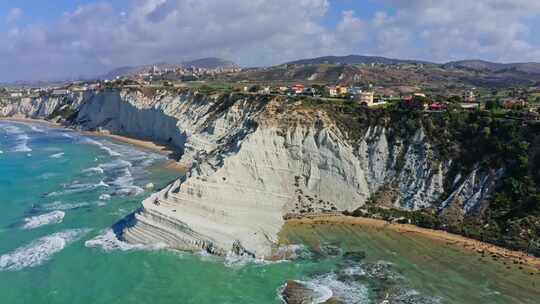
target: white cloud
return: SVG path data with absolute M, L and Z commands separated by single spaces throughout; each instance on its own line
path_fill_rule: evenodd
M 15 22 L 16 21 L 21 17 L 23 13 L 22 9 L 18 8 L 12 8 L 9 12 L 6 18 L 6 21 L 9 23 Z
M 329 7 L 328 0 L 302 0 L 292 3 L 288 0 L 265 1 L 261 0 L 133 0 L 125 13 L 116 12 L 109 3 L 101 3 L 82 6 L 72 12 L 67 12 L 56 25 L 26 27 L 18 30 L 18 35 L 0 36 L 0 44 L 9 46 L 0 53 L 14 59 L 0 64 L 1 68 L 16 64 L 22 68 L 29 67 L 28 58 L 39 50 L 34 59 L 57 64 L 54 69 L 46 69 L 44 64 L 32 66 L 32 71 L 21 69 L 18 77 L 37 77 L 88 74 L 98 73 L 115 66 L 161 61 L 177 61 L 204 56 L 225 56 L 247 65 L 263 65 L 297 57 L 300 53 L 321 49 L 320 45 L 325 43 L 325 30 L 317 20 L 325 15 Z
M 530 41 L 534 31 L 528 21 L 540 15 L 540 0 L 475 0 L 381 0 L 387 5 L 394 7 L 393 11 L 380 11 L 369 17 L 358 17 L 359 7 L 342 12 L 341 18 L 333 28 L 325 27 L 323 21 L 328 11 L 332 9 L 330 0 L 131 0 L 129 7 L 122 11 L 116 11 L 107 1 L 81 6 L 74 11 L 65 13 L 57 22 L 46 25 L 11 26 L 10 30 L 0 34 L 0 57 L 9 59 L 0 62 L 0 70 L 10 71 L 10 75 L 0 74 L 0 80 L 26 78 L 40 79 L 45 78 L 96 74 L 118 66 L 164 61 L 175 61 L 206 56 L 222 56 L 249 66 L 269 65 L 300 58 L 333 54 L 342 55 L 354 53 L 413 58 L 441 61 L 474 57 L 496 60 L 539 60 L 540 50 Z
M 394 26 L 398 27 L 418 39 L 411 43 L 425 46 L 424 50 L 417 50 L 416 55 L 437 60 L 447 60 L 451 58 L 480 57 L 495 60 L 540 60 L 535 55 L 537 48 L 528 43 L 528 36 L 531 32 L 526 21 L 540 16 L 540 1 L 534 0 L 478 0 L 474 1 L 466 0 L 441 0 L 437 1 L 419 0 L 386 0 L 387 3 L 396 6 L 398 12 L 389 18 L 383 27 Z M 413 48 L 416 46 L 406 43 L 403 47 Z

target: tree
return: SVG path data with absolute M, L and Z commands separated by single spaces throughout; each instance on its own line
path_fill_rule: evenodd
M 487 110 L 492 110 L 498 108 L 499 108 L 499 106 L 497 102 L 493 100 L 489 100 L 487 101 L 485 106 Z
M 460 96 L 458 96 L 456 95 L 451 97 L 447 100 L 451 103 L 461 103 L 463 102 L 463 98 Z
M 249 90 L 250 93 L 256 93 L 260 91 L 261 90 L 261 86 L 257 85 L 254 85 L 250 87 Z

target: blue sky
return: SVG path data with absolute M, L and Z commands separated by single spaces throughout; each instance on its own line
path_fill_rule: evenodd
M 17 24 L 37 23 L 48 24 L 53 24 L 66 12 L 75 11 L 79 6 L 98 2 L 93 0 L 56 0 L 52 1 L 32 0 L 12 0 L 8 1 L 0 1 L 0 11 L 4 17 L 8 16 L 11 10 L 15 8 L 21 9 L 23 13 L 17 21 Z M 127 5 L 128 1 L 122 0 L 109 1 L 118 9 L 124 9 Z M 0 22 L 0 29 L 7 30 L 11 25 L 5 22 Z
M 53 1 L 31 0 L 10 0 L 12 1 L 0 3 L 0 12 L 3 12 L 4 16 L 8 15 L 13 8 L 20 8 L 24 13 L 18 21 L 18 23 L 41 23 L 50 24 L 55 22 L 66 12 L 74 11 L 81 6 L 105 1 L 85 0 L 57 0 Z M 343 11 L 350 10 L 354 10 L 360 17 L 369 18 L 378 10 L 383 9 L 389 11 L 392 7 L 376 1 L 360 0 L 336 0 L 331 2 L 331 8 L 322 20 L 323 24 L 330 26 L 334 26 L 341 20 Z M 113 5 L 119 11 L 126 11 L 129 7 L 129 0 L 112 0 L 107 2 Z M 0 24 L 0 29 L 7 30 L 8 26 L 5 22 Z
M 116 67 L 165 61 L 179 61 L 206 56 L 225 57 L 246 66 L 264 66 L 312 56 L 360 54 L 428 60 L 439 62 L 471 58 L 505 62 L 516 61 L 540 61 L 540 35 L 535 34 L 540 28 L 540 1 L 536 0 L 315 0 L 194 0 L 12 0 L 0 2 L 0 55 L 4 60 L 0 61 L 0 81 L 52 79 L 97 75 Z

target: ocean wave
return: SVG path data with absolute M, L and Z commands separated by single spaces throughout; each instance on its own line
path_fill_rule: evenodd
M 136 185 L 135 184 L 135 179 L 132 173 L 133 168 L 133 164 L 131 162 L 121 159 L 111 162 L 99 165 L 99 168 L 103 169 L 109 178 L 106 179 L 108 185 L 110 185 L 114 190 L 114 195 L 125 196 L 135 196 L 140 194 L 144 192 L 144 189 Z
M 144 250 L 158 250 L 165 249 L 167 246 L 164 244 L 147 245 L 139 244 L 132 244 L 119 240 L 113 230 L 109 228 L 104 231 L 99 235 L 92 239 L 85 242 L 85 246 L 89 248 L 100 248 L 107 252 L 114 251 L 121 251 Z
M 65 153 L 61 152 L 62 153 L 57 153 L 50 156 L 50 158 L 57 159 L 63 157 Z
M 104 171 L 101 167 L 97 166 L 99 167 L 94 167 L 86 169 L 85 168 L 82 172 L 87 174 L 90 173 L 103 174 L 104 172 Z
M 33 229 L 47 225 L 61 223 L 65 215 L 65 212 L 61 211 L 54 211 L 52 212 L 32 217 L 24 218 L 25 224 L 23 225 L 23 229 Z
M 30 138 L 27 134 L 21 134 L 16 136 L 16 142 L 15 140 L 16 145 L 13 149 L 12 151 L 15 152 L 30 152 L 33 150 L 28 146 L 28 142 Z
M 307 283 L 309 287 L 315 289 L 321 295 L 319 303 L 323 303 L 332 298 L 333 298 L 343 303 L 364 303 L 368 302 L 369 298 L 368 290 L 367 286 L 357 282 L 346 282 L 340 281 L 335 273 L 329 274 L 317 277 L 312 281 Z
M 279 260 L 267 260 L 260 258 L 256 258 L 244 255 L 244 256 L 233 254 L 228 253 L 225 257 L 224 262 L 224 266 L 231 268 L 236 269 L 242 268 L 249 265 L 271 265 L 290 262 L 290 260 L 281 259 Z M 212 257 L 213 259 L 217 258 L 205 251 L 201 251 L 197 254 L 204 258 Z
M 101 164 L 98 167 L 104 170 L 112 171 L 117 170 L 125 169 L 126 168 L 130 168 L 133 166 L 132 163 L 126 160 L 120 159 L 107 163 Z
M 60 201 L 55 201 L 55 202 L 48 204 L 43 205 L 38 207 L 38 210 L 44 210 L 48 211 L 53 210 L 57 210 L 64 211 L 76 209 L 87 207 L 91 204 L 87 202 L 73 203 L 63 203 Z
M 30 138 L 20 127 L 13 125 L 2 126 L 2 130 L 7 134 L 15 137 L 14 139 L 15 147 L 10 151 L 13 152 L 30 152 L 33 150 L 28 146 L 28 142 Z
M 127 186 L 125 187 L 120 188 L 113 194 L 120 196 L 137 196 L 143 193 L 144 193 L 144 189 L 138 186 Z
M 27 245 L 19 248 L 9 253 L 0 256 L 0 271 L 16 271 L 27 268 L 41 265 L 51 259 L 53 255 L 63 250 L 66 246 L 79 239 L 91 230 L 87 229 L 72 229 L 46 236 L 34 241 Z
M 109 194 L 101 194 L 99 197 L 99 201 L 97 203 L 98 206 L 101 207 L 106 205 L 107 203 L 107 201 L 111 199 L 111 195 Z
M 335 273 L 331 273 L 319 276 L 318 276 L 308 281 L 294 280 L 295 283 L 303 287 L 299 290 L 294 289 L 287 291 L 302 297 L 308 303 L 312 303 L 316 304 L 321 303 L 325 303 L 330 300 L 332 300 L 338 303 L 370 303 L 369 294 L 369 288 L 364 284 L 357 282 L 347 282 L 341 281 Z M 278 292 L 279 296 L 283 303 L 287 303 L 284 297 L 289 283 L 282 285 Z
M 31 124 L 30 127 L 32 131 L 39 133 L 44 133 L 45 131 L 45 130 L 40 128 L 36 126 Z
M 22 129 L 19 128 L 19 127 L 12 125 L 8 125 L 6 126 L 2 126 L 2 130 L 3 129 L 5 133 L 12 135 L 16 134 L 20 134 L 23 133 Z
M 48 197 L 52 197 L 65 195 L 77 193 L 86 192 L 101 188 L 109 188 L 110 186 L 103 181 L 98 182 L 100 183 L 94 184 L 81 184 L 75 183 L 70 185 L 66 187 L 66 190 L 60 191 L 55 191 L 47 194 Z
M 427 296 L 410 287 L 407 280 L 403 277 L 396 274 L 393 264 L 385 261 L 380 261 L 373 263 L 346 263 L 341 265 L 349 265 L 328 273 L 301 280 L 287 281 L 277 292 L 284 304 L 289 299 L 301 300 L 307 303 L 324 303 L 328 302 L 345 303 L 411 303 L 436 304 L 441 302 L 440 298 Z
M 85 143 L 95 145 L 99 147 L 101 149 L 107 152 L 109 155 L 114 157 L 121 156 L 121 154 L 115 151 L 111 148 L 109 147 L 105 144 L 99 141 L 89 138 L 84 137 L 83 143 Z

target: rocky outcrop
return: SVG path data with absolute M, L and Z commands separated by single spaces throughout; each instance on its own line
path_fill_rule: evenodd
M 327 288 L 319 286 L 312 286 L 308 283 L 297 281 L 291 280 L 286 282 L 285 286 L 281 292 L 281 296 L 284 302 L 284 303 L 291 304 L 316 303 L 344 303 L 337 300 L 331 300 L 332 294 L 331 290 Z
M 488 170 L 482 171 L 476 167 L 468 176 L 462 179 L 459 175 L 454 182 L 455 188 L 451 193 L 442 203 L 440 207 L 440 215 L 445 218 L 451 223 L 461 221 L 467 215 L 475 214 L 480 215 L 485 211 L 489 204 L 494 188 L 504 173 L 504 169 L 494 170 Z
M 46 118 L 53 113 L 56 108 L 62 103 L 62 99 L 54 97 L 42 97 L 38 98 L 22 98 L 16 102 L 8 103 L 4 106 L 0 108 L 0 116 L 9 117 L 17 117 L 40 118 Z
M 367 128 L 358 142 L 351 142 L 325 112 L 293 106 L 283 106 L 283 100 L 269 97 L 237 94 L 208 96 L 187 90 L 175 92 L 157 91 L 150 95 L 138 90 L 116 90 L 101 92 L 90 92 L 61 99 L 45 98 L 23 101 L 3 107 L 0 113 L 5 116 L 21 115 L 46 118 L 68 112 L 73 116 L 69 124 L 78 129 L 100 131 L 152 140 L 171 145 L 182 155 L 180 161 L 190 165 L 186 175 L 144 201 L 141 208 L 119 234 L 125 240 L 137 243 L 163 243 L 173 248 L 184 250 L 202 250 L 223 255 L 229 252 L 259 257 L 269 257 L 285 216 L 342 211 L 354 211 L 374 196 L 386 193 L 391 206 L 407 210 L 435 207 L 443 211 L 450 206 L 458 206 L 464 214 L 478 209 L 478 202 L 488 196 L 498 175 L 470 177 L 455 183 L 451 189 L 444 189 L 451 162 L 440 158 L 421 128 L 410 139 L 391 137 L 388 127 L 376 125 Z M 448 199 L 441 196 L 448 190 L 452 193 Z

